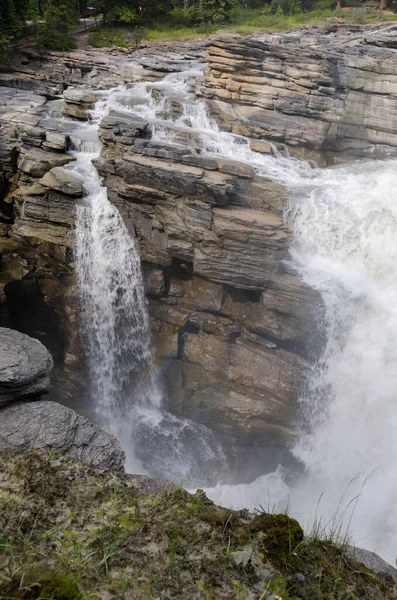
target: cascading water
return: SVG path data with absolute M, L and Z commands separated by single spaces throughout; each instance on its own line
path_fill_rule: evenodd
M 308 382 L 307 392 L 302 399 L 301 432 L 297 422 L 297 436 L 292 452 L 303 464 L 305 473 L 291 486 L 285 483 L 285 471 L 281 466 L 275 473 L 264 475 L 249 485 L 219 485 L 206 491 L 217 502 L 238 507 L 275 506 L 282 510 L 288 504 L 292 513 L 309 526 L 314 519 L 322 519 L 320 527 L 339 528 L 349 525 L 355 542 L 376 550 L 389 560 L 394 561 L 397 542 L 397 530 L 394 520 L 394 506 L 397 492 L 394 474 L 397 455 L 397 444 L 394 434 L 397 418 L 393 400 L 397 389 L 397 303 L 395 283 L 397 244 L 397 207 L 394 196 L 396 162 L 365 162 L 324 170 L 312 169 L 307 163 L 280 156 L 264 156 L 251 151 L 248 140 L 219 130 L 207 114 L 205 104 L 197 101 L 190 91 L 194 72 L 168 76 L 156 84 L 140 83 L 131 93 L 142 100 L 130 108 L 124 94 L 116 100 L 117 108 L 142 116 L 153 124 L 155 138 L 173 141 L 178 136 L 165 118 L 167 104 L 175 99 L 183 104 L 183 114 L 172 119 L 174 125 L 199 139 L 202 153 L 222 156 L 250 164 L 260 174 L 284 184 L 292 191 L 286 217 L 294 233 L 292 252 L 293 263 L 306 282 L 321 293 L 325 307 L 325 324 L 328 343 Z
M 247 486 L 217 486 L 208 493 L 220 503 L 233 494 L 235 506 L 275 505 L 280 509 L 288 505 L 291 513 L 310 528 L 315 520 L 321 520 L 320 529 L 343 531 L 349 525 L 351 537 L 357 545 L 372 549 L 394 564 L 396 555 L 397 537 L 395 514 L 397 491 L 395 472 L 397 457 L 395 394 L 397 389 L 397 295 L 395 270 L 397 262 L 397 205 L 395 201 L 395 172 L 397 161 L 366 162 L 314 172 L 311 181 L 294 182 L 294 192 L 285 215 L 294 233 L 292 252 L 294 264 L 308 284 L 320 291 L 325 307 L 325 324 L 328 341 L 324 352 L 313 369 L 305 394 L 301 401 L 303 425 L 297 424 L 297 433 L 292 452 L 302 463 L 305 471 L 291 488 L 284 483 L 284 471 L 261 477 Z
M 82 305 L 82 336 L 90 373 L 90 395 L 94 400 L 96 418 L 103 427 L 118 437 L 127 453 L 127 469 L 135 473 L 145 471 L 144 465 L 149 463 L 151 474 L 190 484 L 211 479 L 210 474 L 222 471 L 224 463 L 224 454 L 210 431 L 205 427 L 167 413 L 162 407 L 162 393 L 157 385 L 151 358 L 149 323 L 139 257 L 135 243 L 117 209 L 107 198 L 107 191 L 91 161 L 100 156 L 101 145 L 98 135 L 98 124 L 112 106 L 113 94 L 107 100 L 99 100 L 92 114 L 92 121 L 74 130 L 72 138 L 76 161 L 66 168 L 83 180 L 87 195 L 77 209 L 76 232 L 76 270 Z M 112 93 L 117 96 L 119 89 Z
M 274 506 L 281 510 L 288 504 L 290 512 L 304 524 L 321 515 L 324 524 L 349 523 L 355 543 L 377 551 L 390 561 L 394 561 L 397 542 L 397 527 L 393 519 L 397 492 L 394 476 L 397 456 L 395 396 L 397 388 L 397 305 L 395 277 L 397 248 L 397 205 L 395 201 L 395 161 L 380 163 L 368 161 L 321 171 L 310 167 L 307 163 L 280 156 L 263 156 L 250 150 L 249 141 L 243 137 L 221 132 L 207 114 L 205 105 L 192 94 L 192 86 L 200 71 L 167 75 L 161 82 L 137 84 L 130 89 L 121 87 L 109 92 L 106 102 L 98 105 L 95 113 L 98 118 L 111 108 L 141 116 L 151 123 L 154 139 L 176 141 L 181 130 L 200 144 L 202 153 L 223 156 L 253 165 L 257 173 L 285 184 L 292 191 L 286 217 L 293 231 L 292 263 L 306 281 L 321 293 L 325 307 L 326 348 L 312 372 L 302 401 L 302 427 L 297 422 L 297 436 L 292 452 L 303 463 L 304 473 L 293 484 L 287 485 L 283 467 L 248 484 L 234 485 L 219 484 L 207 490 L 210 497 L 222 504 L 248 508 Z M 111 419 L 115 409 L 129 419 L 128 430 L 142 446 L 149 446 L 150 461 L 156 464 L 156 454 L 164 454 L 165 460 L 149 472 L 175 478 L 175 465 L 178 461 L 193 469 L 192 481 L 220 452 L 205 429 L 186 421 L 179 420 L 161 410 L 161 396 L 147 373 L 151 373 L 146 310 L 137 254 L 119 215 L 109 202 L 91 161 L 93 156 L 82 152 L 71 168 L 83 174 L 89 195 L 79 209 L 78 252 L 80 286 L 84 296 L 86 334 L 99 410 L 106 412 L 104 420 Z M 197 447 L 198 437 L 207 462 L 197 466 L 191 455 L 184 462 L 182 455 Z M 174 101 L 183 105 L 179 116 L 168 109 Z M 177 449 L 173 455 L 166 454 L 174 444 Z M 119 366 L 129 364 L 121 376 Z M 139 382 L 138 388 L 131 384 L 135 377 Z

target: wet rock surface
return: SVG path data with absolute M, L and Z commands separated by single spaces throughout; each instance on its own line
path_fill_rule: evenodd
M 169 142 L 152 140 L 149 124 L 125 114 L 119 122 L 114 114 L 101 123 L 100 134 L 105 147 L 95 165 L 107 186 L 109 199 L 118 207 L 131 233 L 138 241 L 143 262 L 156 362 L 167 360 L 167 368 L 163 372 L 169 406 L 173 412 L 215 429 L 227 447 L 234 439 L 236 460 L 247 461 L 247 452 L 258 452 L 257 444 L 271 443 L 273 451 L 270 461 L 278 462 L 291 430 L 296 402 L 310 364 L 312 350 L 306 342 L 310 334 L 313 344 L 320 343 L 311 313 L 321 311 L 321 304 L 317 295 L 284 265 L 289 256 L 290 233 L 282 217 L 287 192 L 283 186 L 256 175 L 249 165 L 221 158 L 201 156 L 199 147 L 191 139 Z
M 0 436 L 8 445 L 26 450 L 41 449 L 48 452 L 58 452 L 74 458 L 94 467 L 105 469 L 123 469 L 125 456 L 117 439 L 72 410 L 55 402 L 47 401 L 37 401 L 39 402 L 19 403 L 0 411 Z
M 354 558 L 358 562 L 364 564 L 368 568 L 377 573 L 381 573 L 389 575 L 397 584 L 397 569 L 392 566 L 375 553 L 362 548 L 350 547 L 347 553 L 349 557 Z
M 37 340 L 13 330 L 0 327 L 0 406 L 23 399 L 37 399 L 48 391 L 50 384 L 50 375 L 53 365 L 51 356 L 47 349 Z

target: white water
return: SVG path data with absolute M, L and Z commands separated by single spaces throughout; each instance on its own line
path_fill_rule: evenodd
M 251 164 L 258 173 L 288 185 L 292 193 L 286 216 L 294 233 L 292 252 L 293 263 L 306 281 L 321 293 L 325 306 L 325 321 L 328 343 L 310 377 L 307 394 L 301 399 L 302 422 L 292 452 L 303 463 L 304 473 L 294 484 L 287 485 L 285 469 L 279 468 L 274 474 L 266 474 L 249 484 L 233 485 L 220 484 L 207 490 L 212 499 L 225 505 L 253 508 L 261 506 L 283 509 L 288 505 L 290 513 L 309 526 L 314 518 L 321 518 L 324 525 L 338 526 L 342 517 L 349 526 L 355 543 L 376 551 L 393 563 L 397 552 L 397 524 L 394 518 L 397 501 L 397 414 L 396 405 L 397 385 L 397 234 L 396 161 L 368 162 L 319 171 L 302 162 L 279 156 L 265 156 L 252 152 L 245 138 L 221 132 L 207 115 L 204 103 L 196 101 L 190 86 L 199 73 L 192 72 L 168 76 L 160 83 L 139 83 L 131 89 L 119 88 L 111 92 L 97 114 L 101 116 L 111 108 L 139 115 L 151 121 L 155 138 L 178 141 L 178 135 L 170 124 L 182 128 L 201 144 L 202 153 L 220 155 Z M 168 448 L 170 437 L 163 437 L 163 414 L 159 408 L 161 401 L 150 400 L 144 407 L 151 425 L 158 419 L 158 426 L 149 428 L 165 440 L 164 448 Z M 90 197 L 96 195 L 90 208 L 81 209 L 86 220 L 97 201 L 104 205 L 100 210 L 117 212 L 109 204 L 98 178 L 93 180 Z M 176 100 L 183 103 L 183 114 L 170 123 L 169 103 Z M 179 451 L 166 462 L 178 461 L 190 445 L 189 435 L 183 441 L 177 436 Z M 89 223 L 100 225 L 92 216 L 85 221 L 84 232 L 90 231 Z M 91 299 L 89 292 L 87 302 L 100 303 L 102 314 L 107 313 L 100 300 Z M 113 374 L 118 362 L 110 362 L 109 373 Z M 144 360 L 146 364 L 147 346 L 141 341 Z M 139 273 L 133 269 L 133 275 L 141 286 Z M 103 395 L 103 410 L 107 410 L 107 396 Z M 144 317 L 139 326 L 145 331 L 147 326 Z M 137 254 L 132 250 L 131 268 Z
M 72 140 L 76 149 L 74 153 L 76 160 L 66 168 L 82 179 L 87 194 L 77 209 L 76 232 L 76 271 L 82 306 L 81 324 L 83 345 L 89 368 L 90 397 L 93 401 L 97 419 L 103 427 L 118 437 L 127 454 L 126 468 L 131 472 L 146 472 L 145 465 L 150 464 L 150 474 L 188 484 L 211 480 L 211 473 L 222 472 L 225 460 L 222 450 L 210 431 L 206 427 L 172 415 L 164 410 L 162 394 L 157 384 L 151 357 L 149 323 L 138 252 L 133 238 L 129 233 L 118 210 L 107 198 L 107 191 L 91 161 L 100 156 L 101 146 L 98 136 L 98 124 L 111 108 L 113 95 L 98 101 L 89 124 L 83 124 L 73 130 Z
M 363 162 L 318 173 L 310 183 L 311 190 L 295 188 L 286 216 L 294 232 L 293 256 L 295 264 L 307 282 L 321 292 L 326 311 L 325 320 L 328 342 L 324 353 L 313 370 L 305 396 L 301 400 L 304 421 L 291 451 L 304 464 L 305 474 L 290 488 L 284 481 L 285 472 L 280 471 L 275 484 L 273 475 L 265 475 L 247 486 L 218 486 L 209 491 L 210 496 L 225 504 L 232 497 L 234 506 L 275 506 L 280 510 L 288 505 L 290 513 L 310 528 L 317 519 L 330 530 L 349 526 L 351 537 L 357 545 L 376 551 L 393 564 L 397 555 L 397 526 L 395 517 L 397 506 L 397 367 L 397 230 L 396 161 Z

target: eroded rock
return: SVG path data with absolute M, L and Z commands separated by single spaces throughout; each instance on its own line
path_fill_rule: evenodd
M 123 468 L 125 456 L 117 439 L 69 408 L 52 401 L 39 401 L 32 403 L 19 403 L 4 409 L 0 413 L 0 436 L 11 446 L 16 446 L 25 450 L 40 449 L 48 451 L 57 450 L 94 467 L 115 469 L 119 470 Z
M 50 385 L 50 375 L 53 365 L 51 356 L 46 348 L 39 341 L 17 331 L 5 328 L 0 328 L 0 406 L 23 399 L 36 399 L 47 392 Z
M 248 36 L 226 33 L 213 37 L 207 53 L 208 67 L 202 92 L 210 104 L 213 112 L 227 130 L 268 141 L 287 143 L 291 148 L 303 147 L 327 156 L 328 161 L 336 160 L 336 155 L 353 156 L 383 156 L 396 151 L 397 145 L 395 114 L 397 105 L 397 74 L 394 51 L 396 40 L 395 32 L 371 31 L 364 27 L 358 27 L 349 44 L 349 33 L 342 27 L 336 27 L 334 35 L 322 35 L 322 29 L 277 35 L 259 34 Z M 263 141 L 252 141 L 252 150 L 269 152 Z M 367 44 L 364 51 L 361 44 Z
M 66 165 L 68 163 L 76 159 L 68 154 L 46 152 L 40 149 L 31 149 L 26 151 L 21 151 L 18 160 L 18 169 L 24 173 L 33 177 L 41 177 L 48 171 L 54 167 Z

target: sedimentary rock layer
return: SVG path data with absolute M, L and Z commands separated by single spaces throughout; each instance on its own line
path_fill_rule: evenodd
M 226 126 L 238 133 L 328 153 L 327 160 L 335 160 L 335 153 L 350 156 L 382 156 L 390 152 L 394 154 L 397 147 L 397 99 L 396 28 L 383 33 L 358 27 L 354 36 L 348 30 L 329 27 L 328 30 L 309 30 L 278 35 L 259 34 L 246 37 L 233 34 L 218 35 L 212 39 L 207 55 L 208 67 L 202 92 L 212 104 L 214 111 Z M 232 105 L 237 122 L 232 122 L 230 105 Z
M 315 339 L 312 310 L 320 304 L 317 296 L 287 267 L 290 233 L 282 217 L 286 194 L 283 186 L 255 175 L 251 167 L 242 163 L 201 155 L 198 147 L 188 140 L 171 143 L 152 141 L 149 124 L 132 116 L 113 112 L 101 123 L 101 137 L 105 147 L 95 164 L 107 185 L 109 199 L 117 205 L 131 233 L 139 242 L 149 303 L 156 360 L 169 362 L 164 374 L 172 410 L 204 423 L 226 435 L 233 433 L 250 439 L 251 446 L 259 439 L 284 444 L 289 435 L 295 404 L 311 357 L 310 338 Z

